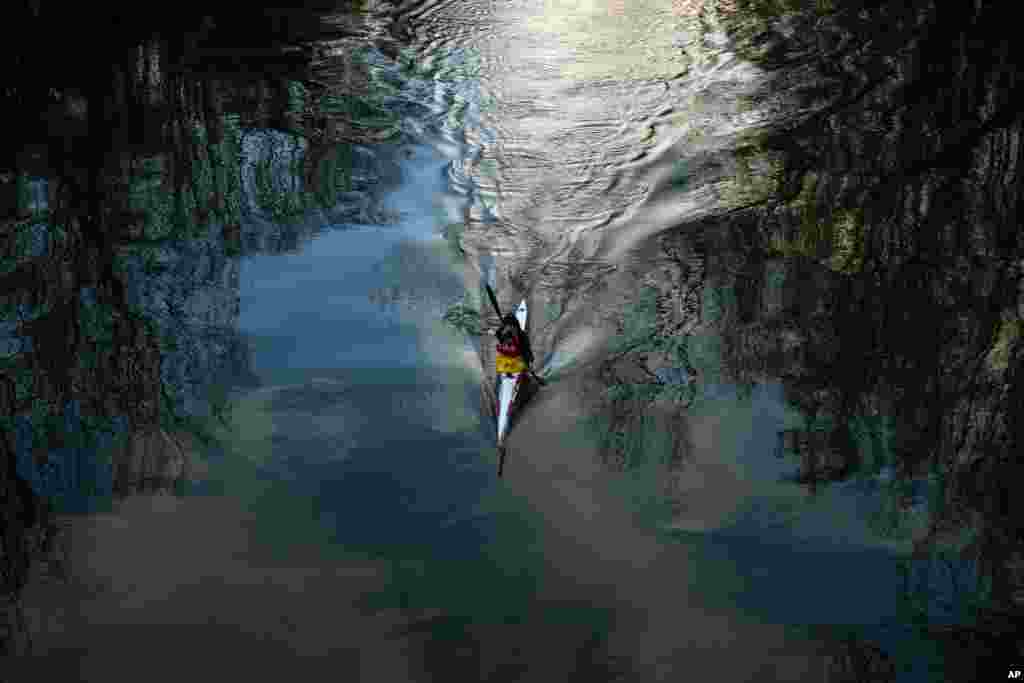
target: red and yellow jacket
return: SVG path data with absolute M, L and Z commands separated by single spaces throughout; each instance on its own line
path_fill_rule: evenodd
M 521 350 L 514 337 L 503 341 L 499 340 L 496 349 L 496 370 L 498 374 L 503 374 L 510 373 L 517 374 L 525 371 L 528 367 L 523 357 Z

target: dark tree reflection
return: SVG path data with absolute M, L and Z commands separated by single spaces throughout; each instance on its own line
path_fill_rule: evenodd
M 191 476 L 189 455 L 223 415 L 228 387 L 253 382 L 245 340 L 237 338 L 238 254 L 246 247 L 241 222 L 283 222 L 313 210 L 334 210 L 351 181 L 352 146 L 392 134 L 391 121 L 361 119 L 357 104 L 372 97 L 367 69 L 355 56 L 351 40 L 363 30 L 357 8 L 324 3 L 323 7 L 243 13 L 212 6 L 203 13 L 170 5 L 68 4 L 36 0 L 5 4 L 5 37 L 0 53 L 6 78 L 0 92 L 9 132 L 0 145 L 0 653 L 28 647 L 17 601 L 34 562 L 46 551 L 57 523 L 53 515 L 93 510 L 98 501 L 142 491 L 174 490 Z M 261 156 L 247 163 L 243 147 L 247 137 L 286 137 L 297 152 L 283 168 Z M 265 170 L 262 187 L 252 184 L 253 168 Z M 340 69 L 349 77 L 325 84 Z M 299 228 L 284 232 L 297 243 Z
M 726 254 L 709 274 L 725 295 L 718 325 L 727 372 L 741 385 L 779 378 L 789 403 L 804 417 L 805 426 L 780 433 L 780 451 L 791 453 L 799 464 L 794 478 L 812 489 L 828 482 L 891 471 L 899 483 L 928 482 L 928 529 L 915 540 L 921 559 L 953 548 L 958 561 L 979 567 L 978 593 L 983 597 L 969 619 L 990 636 L 991 646 L 1022 654 L 1011 633 L 1019 621 L 1024 597 L 1024 509 L 1013 490 L 1020 477 L 1024 297 L 1022 293 L 1021 172 L 1020 50 L 1006 6 L 982 3 L 881 2 L 811 3 L 785 11 L 778 3 L 742 0 L 722 19 L 741 53 L 779 76 L 765 97 L 785 104 L 786 115 L 751 147 L 785 159 L 777 194 L 750 207 L 741 207 L 711 231 Z M 903 510 L 916 505 L 909 486 L 892 486 Z

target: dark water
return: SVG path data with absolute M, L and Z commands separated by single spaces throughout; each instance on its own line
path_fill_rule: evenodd
M 442 614 L 428 625 L 428 651 L 454 655 L 461 643 L 480 649 L 487 625 L 518 623 L 516 641 L 546 622 L 566 618 L 559 601 L 581 600 L 557 646 L 575 652 L 574 640 L 596 628 L 608 638 L 610 614 L 639 612 L 644 622 L 701 629 L 701 619 L 685 603 L 734 615 L 736 630 L 753 621 L 798 627 L 810 624 L 870 625 L 893 618 L 898 575 L 886 548 L 871 549 L 871 538 L 841 497 L 815 515 L 767 524 L 780 497 L 793 500 L 797 489 L 776 483 L 785 468 L 767 454 L 784 416 L 780 393 L 760 392 L 748 407 L 729 384 L 706 388 L 707 414 L 742 411 L 716 430 L 717 458 L 743 471 L 738 480 L 718 482 L 711 495 L 736 499 L 723 514 L 694 508 L 705 532 L 654 539 L 629 521 L 632 492 L 620 497 L 613 481 L 577 488 L 560 501 L 548 501 L 552 479 L 496 481 L 488 418 L 478 410 L 479 361 L 465 337 L 437 329 L 440 314 L 496 262 L 498 273 L 516 271 L 507 249 L 527 235 L 518 227 L 505 251 L 475 248 L 466 267 L 436 235 L 445 221 L 463 219 L 453 197 L 465 189 L 470 212 L 486 218 L 472 230 L 487 233 L 487 217 L 517 201 L 515 184 L 491 206 L 479 178 L 466 173 L 468 160 L 488 153 L 486 144 L 465 144 L 462 139 L 501 139 L 474 114 L 480 80 L 435 76 L 432 82 L 409 75 L 399 97 L 420 102 L 403 120 L 414 159 L 383 150 L 398 163 L 382 202 L 403 216 L 395 226 L 335 226 L 286 255 L 248 257 L 242 262 L 240 328 L 253 345 L 252 370 L 263 384 L 255 395 L 240 394 L 239 437 L 264 477 L 286 482 L 288 495 L 309 500 L 315 522 L 328 528 L 334 543 L 388 560 L 392 569 L 388 598 L 370 598 L 368 603 L 437 609 Z M 665 632 L 656 637 L 664 651 L 657 655 L 620 638 L 616 647 L 640 672 L 660 657 L 671 656 L 660 675 L 685 661 Z M 561 442 L 540 437 L 512 452 L 512 468 L 554 455 Z M 430 57 L 441 73 L 465 63 L 465 49 L 454 46 Z M 575 418 L 558 408 L 540 409 L 569 439 Z M 470 104 L 465 120 L 445 118 L 446 107 L 464 97 Z M 605 643 L 588 655 L 596 667 L 614 668 Z M 532 161 L 498 163 L 501 173 L 522 173 Z M 736 642 L 738 650 L 762 648 L 753 632 Z M 615 584 L 636 582 L 643 590 L 625 589 Z M 581 355 L 556 346 L 568 360 Z M 667 580 L 674 564 L 682 577 Z M 516 220 L 502 217 L 492 230 Z M 856 586 L 839 594 L 835 585 Z
M 780 458 L 779 435 L 804 423 L 790 386 L 768 379 L 749 389 L 728 371 L 729 341 L 710 323 L 690 335 L 689 366 L 658 368 L 680 384 L 699 376 L 699 401 L 656 428 L 624 474 L 601 467 L 598 430 L 588 421 L 605 389 L 584 368 L 630 333 L 619 323 L 640 308 L 641 290 L 667 257 L 654 242 L 681 224 L 696 226 L 724 201 L 721 179 L 737 174 L 717 157 L 767 116 L 739 104 L 768 77 L 720 43 L 717 56 L 689 70 L 677 46 L 686 3 L 527 3 L 507 4 L 420 3 L 394 12 L 404 30 L 398 39 L 377 32 L 364 58 L 399 125 L 389 142 L 355 148 L 354 176 L 372 188 L 372 218 L 350 222 L 325 210 L 287 227 L 250 215 L 240 227 L 245 254 L 227 259 L 220 243 L 165 248 L 160 257 L 177 266 L 131 295 L 156 307 L 175 301 L 209 323 L 238 299 L 224 334 L 243 358 L 224 376 L 232 413 L 221 444 L 204 452 L 209 475 L 180 500 L 135 501 L 84 521 L 78 557 L 91 585 L 40 652 L 78 662 L 83 680 L 110 680 L 130 661 L 157 658 L 168 638 L 211 657 L 244 659 L 256 680 L 278 678 L 296 655 L 319 657 L 353 680 L 676 680 L 712 670 L 714 680 L 824 680 L 834 642 L 850 634 L 878 643 L 901 668 L 897 681 L 933 680 L 936 650 L 913 637 L 901 601 L 909 534 L 881 536 L 875 523 L 890 472 L 876 472 L 806 495 L 792 458 Z M 493 282 L 505 306 L 528 299 L 535 350 L 558 379 L 540 394 L 510 438 L 508 475 L 497 480 L 492 418 L 482 409 L 490 338 L 470 338 L 441 319 L 460 300 L 487 311 L 478 284 Z M 829 274 L 771 277 L 771 264 L 735 285 L 735 245 L 703 234 L 706 224 L 678 238 L 687 258 L 710 272 L 697 308 L 705 320 L 772 321 L 768 311 Z M 669 471 L 654 445 L 675 423 L 686 434 L 683 464 Z M 203 363 L 166 364 L 165 374 L 202 386 Z M 919 477 L 910 496 L 920 525 L 930 487 Z M 195 290 L 175 289 L 176 268 L 203 273 Z M 191 667 L 178 661 L 159 674 L 177 679 Z

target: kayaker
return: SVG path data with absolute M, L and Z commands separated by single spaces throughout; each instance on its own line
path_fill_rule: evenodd
M 510 314 L 503 317 L 501 325 L 496 332 L 497 341 L 496 354 L 496 368 L 499 375 L 505 374 L 512 375 L 526 371 L 532 363 L 533 357 L 528 338 L 514 315 Z

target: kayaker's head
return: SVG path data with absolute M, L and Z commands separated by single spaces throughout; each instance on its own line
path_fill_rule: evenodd
M 515 337 L 519 330 L 519 324 L 514 315 L 509 314 L 503 317 L 497 336 L 500 338 Z

